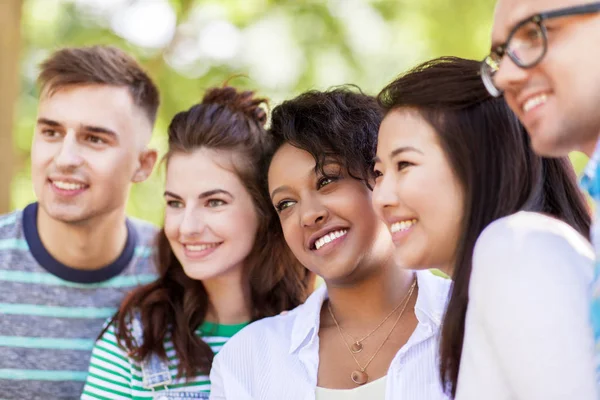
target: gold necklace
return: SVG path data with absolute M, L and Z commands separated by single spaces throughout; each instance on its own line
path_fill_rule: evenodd
M 409 290 L 409 291 L 405 297 L 396 309 L 403 304 L 403 306 L 393 326 L 375 352 L 367 362 L 365 366 L 361 366 L 355 355 L 355 353 L 348 344 L 345 338 L 342 330 L 337 320 L 334 315 L 329 302 L 328 304 L 328 310 L 338 329 L 339 334 L 355 362 L 358 365 L 359 369 L 352 372 L 350 376 L 352 381 L 358 385 L 362 385 L 368 382 L 368 375 L 365 371 L 374 359 L 391 335 L 398 323 L 406 308 L 414 290 L 416 283 L 416 278 Z M 382 325 L 381 323 L 378 327 Z
M 352 344 L 350 347 L 350 351 L 355 354 L 361 352 L 363 348 L 362 342 L 368 338 L 380 328 L 400 307 L 405 301 L 411 292 L 411 289 L 416 285 L 416 279 L 409 289 L 409 291 L 401 301 L 381 322 L 371 331 L 360 339 L 356 339 L 350 334 L 340 327 L 340 328 L 345 335 L 352 339 Z M 330 303 L 328 303 L 328 308 L 329 306 L 331 316 L 337 324 L 336 320 L 331 309 Z

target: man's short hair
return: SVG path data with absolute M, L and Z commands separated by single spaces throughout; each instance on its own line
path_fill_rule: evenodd
M 97 84 L 128 88 L 134 104 L 144 111 L 150 122 L 154 124 L 159 104 L 159 93 L 155 84 L 134 58 L 118 48 L 107 46 L 91 46 L 93 47 L 64 48 L 55 52 L 41 64 L 41 69 L 37 80 L 43 93 L 51 95 L 57 91 L 69 86 Z

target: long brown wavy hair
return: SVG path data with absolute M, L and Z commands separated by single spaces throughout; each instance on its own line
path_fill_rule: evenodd
M 229 151 L 234 155 L 236 173 L 253 199 L 259 222 L 254 246 L 244 264 L 245 280 L 248 284 L 247 299 L 250 305 L 252 320 L 268 317 L 293 308 L 302 303 L 313 289 L 314 278 L 292 255 L 285 242 L 273 237 L 270 230 L 278 225 L 278 220 L 269 198 L 260 174 L 261 158 L 269 143 L 264 127 L 267 117 L 263 106 L 267 100 L 254 97 L 254 93 L 249 91 L 241 92 L 232 87 L 212 88 L 205 95 L 201 103 L 175 115 L 169 127 L 168 134 L 169 149 L 165 160 L 175 153 L 189 153 L 201 148 Z M 120 345 L 129 350 L 130 356 L 139 361 L 153 353 L 166 360 L 165 338 L 171 338 L 179 363 L 177 375 L 192 379 L 198 372 L 209 373 L 214 355 L 210 347 L 194 333 L 204 321 L 210 304 L 210 299 L 202 283 L 187 276 L 171 248 L 163 229 L 157 236 L 156 264 L 159 276 L 156 281 L 134 290 L 126 298 L 114 318 L 117 339 Z M 143 329 L 143 344 L 137 347 L 130 328 L 130 319 L 134 312 L 140 313 Z
M 585 237 L 589 237 L 591 218 L 587 204 L 577 185 L 576 176 L 568 158 L 543 158 L 533 152 L 527 132 L 503 99 L 490 96 L 482 83 L 479 73 L 479 62 L 455 57 L 444 57 L 423 63 L 399 77 L 382 90 L 377 98 L 387 113 L 400 108 L 414 109 L 432 126 L 448 160 L 465 193 L 461 234 L 459 238 L 453 266 L 453 286 L 442 327 L 440 347 L 440 371 L 445 390 L 455 397 L 465 330 L 465 321 L 469 300 L 469 287 L 474 247 L 481 232 L 495 220 L 523 210 L 543 213 L 564 221 Z

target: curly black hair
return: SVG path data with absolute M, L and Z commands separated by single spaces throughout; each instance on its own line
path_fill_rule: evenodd
M 363 182 L 370 187 L 374 159 L 376 151 L 378 130 L 383 117 L 383 109 L 378 103 L 375 97 L 365 94 L 355 85 L 335 87 L 327 91 L 308 91 L 293 99 L 285 101 L 273 109 L 271 125 L 268 131 L 272 140 L 272 146 L 266 157 L 264 167 L 268 169 L 273 156 L 282 145 L 287 143 L 310 153 L 314 158 L 316 163 L 315 170 L 325 175 L 323 167 L 327 162 L 335 161 L 345 168 L 350 176 Z

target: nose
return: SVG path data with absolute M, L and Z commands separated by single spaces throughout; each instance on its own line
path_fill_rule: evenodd
M 325 206 L 317 199 L 312 199 L 303 201 L 303 206 L 301 209 L 301 223 L 303 227 L 311 227 L 322 224 L 328 220 L 329 216 L 329 212 Z
M 375 211 L 380 212 L 387 208 L 397 206 L 399 203 L 398 189 L 394 177 L 388 174 L 381 177 L 377 180 L 373 189 L 372 203 Z
M 59 170 L 67 171 L 75 169 L 83 164 L 83 157 L 81 156 L 77 141 L 74 132 L 68 132 L 65 136 L 60 145 L 60 148 L 54 159 L 54 163 Z
M 494 76 L 493 80 L 496 87 L 506 93 L 521 88 L 528 78 L 530 73 L 530 69 L 524 69 L 518 66 L 506 54 L 501 62 L 500 67 Z
M 203 214 L 192 205 L 188 205 L 183 215 L 179 228 L 179 232 L 182 237 L 191 237 L 200 235 L 206 227 L 205 221 L 201 214 Z

